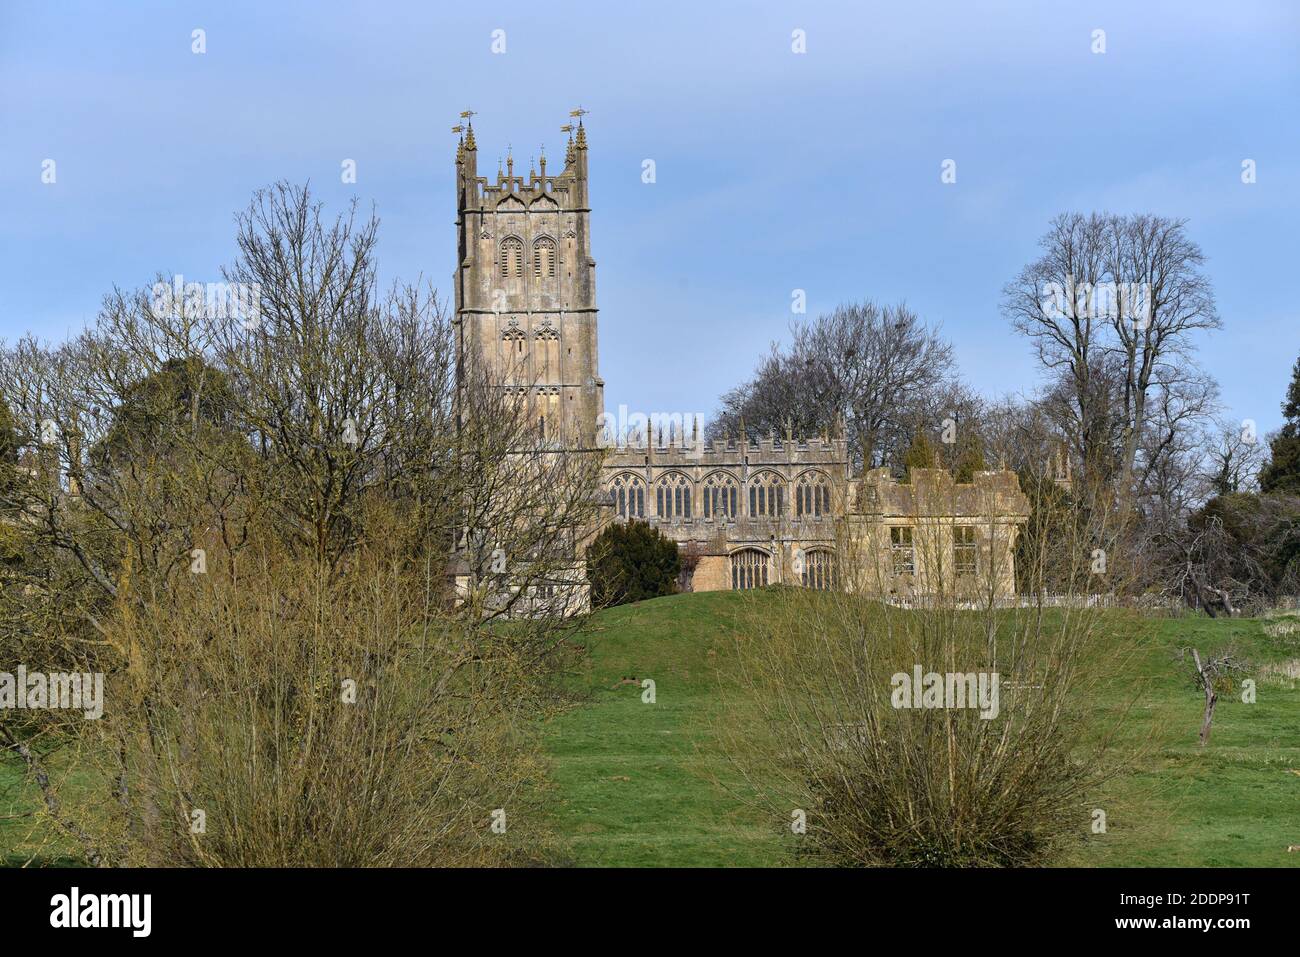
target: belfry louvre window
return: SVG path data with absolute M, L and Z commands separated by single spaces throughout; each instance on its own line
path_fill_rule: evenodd
M 706 480 L 703 492 L 703 518 L 721 520 L 734 519 L 738 511 L 738 488 L 734 480 L 725 476 L 711 476 Z
M 499 253 L 500 267 L 500 273 L 502 278 L 518 277 L 523 275 L 523 242 L 517 237 L 507 237 L 501 241 Z
M 913 575 L 915 571 L 915 558 L 913 538 L 913 528 L 909 526 L 892 526 L 890 529 L 891 549 L 893 564 L 893 574 L 898 575 Z
M 953 535 L 954 567 L 956 574 L 974 574 L 977 570 L 978 547 L 975 534 L 976 530 L 974 526 L 964 525 L 954 526 Z
M 768 582 L 769 556 L 759 549 L 744 549 L 731 555 L 732 589 L 737 590 L 749 589 L 766 586 Z
M 692 514 L 691 491 L 690 482 L 681 473 L 662 477 L 656 487 L 656 510 L 659 517 L 666 518 L 690 519 Z
M 539 278 L 546 277 L 551 277 L 555 276 L 556 260 L 556 248 L 554 240 L 547 237 L 539 238 L 534 244 L 533 255 L 535 277 Z
M 801 580 L 804 587 L 822 590 L 830 590 L 835 588 L 835 556 L 831 551 L 824 549 L 806 551 L 802 557 L 803 563 L 801 575 Z

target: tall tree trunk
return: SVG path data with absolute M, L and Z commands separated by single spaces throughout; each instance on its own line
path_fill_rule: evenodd
M 1204 747 L 1209 741 L 1214 713 L 1217 702 L 1217 694 L 1214 690 L 1212 676 L 1206 674 L 1197 649 L 1192 649 L 1195 664 L 1200 677 L 1205 696 L 1205 706 L 1199 736 L 1200 747 Z

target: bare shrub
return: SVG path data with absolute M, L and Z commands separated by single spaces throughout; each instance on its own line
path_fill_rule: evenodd
M 1114 639 L 1114 629 L 1136 629 L 1132 621 L 1084 607 L 999 607 L 989 583 L 982 600 L 942 589 L 905 609 L 870 596 L 889 594 L 886 582 L 851 581 L 847 592 L 779 591 L 747 623 L 736 643 L 736 701 L 725 704 L 726 724 L 720 729 L 742 774 L 773 818 L 788 821 L 798 809 L 806 814 L 806 834 L 798 839 L 805 851 L 835 864 L 878 866 L 1023 866 L 1048 864 L 1089 832 L 1089 799 L 1124 762 L 1126 750 L 1115 745 L 1127 707 L 1111 685 L 1130 652 Z M 917 562 L 944 562 L 936 530 L 953 510 L 937 508 L 932 519 L 916 518 Z M 1071 542 L 1049 542 L 1053 561 L 1072 556 L 1075 566 L 1066 581 L 1086 575 L 1088 534 L 1074 531 Z M 986 578 L 1005 573 L 991 558 L 980 564 Z M 1030 551 L 1031 568 L 1048 564 Z
M 165 596 L 124 607 L 111 629 L 126 653 L 126 664 L 112 676 L 112 708 L 98 727 L 109 781 L 123 771 L 121 800 L 107 817 L 86 806 L 80 816 L 105 829 L 97 844 L 115 849 L 120 863 L 175 866 L 414 866 L 499 863 L 537 857 L 543 849 L 525 782 L 540 769 L 527 726 L 536 703 L 524 691 L 521 662 L 509 639 L 436 614 L 437 584 L 378 537 L 350 554 L 348 574 L 329 577 L 319 563 L 285 556 L 280 546 L 255 544 L 235 570 L 218 558 L 204 575 L 179 576 Z M 491 832 L 492 811 L 506 810 L 507 835 Z M 380 524 L 372 509 L 367 517 L 373 529 Z
M 261 294 L 255 323 L 184 301 L 159 310 L 147 290 L 109 295 L 95 328 L 54 349 L 28 339 L 0 352 L 0 394 L 13 419 L 18 464 L 0 475 L 0 510 L 20 541 L 21 567 L 0 581 L 0 636 L 27 661 L 108 672 L 104 720 L 20 725 L 0 712 L 0 746 L 40 759 L 39 744 L 74 743 L 88 754 L 58 770 L 31 764 L 55 819 L 90 863 L 340 865 L 496 863 L 545 853 L 529 803 L 542 776 L 527 724 L 550 704 L 573 624 L 558 616 L 581 607 L 580 532 L 596 523 L 599 458 L 538 442 L 528 409 L 478 370 L 455 368 L 453 323 L 432 293 L 408 288 L 381 293 L 374 286 L 374 220 L 324 223 L 307 190 L 281 186 L 260 193 L 240 222 L 240 257 L 227 276 Z M 91 795 L 74 800 L 61 785 L 97 767 Z M 505 814 L 505 835 L 488 829 L 496 810 Z M 355 681 L 356 702 L 343 701 L 343 681 Z M 205 831 L 192 832 L 194 811 L 203 811 Z

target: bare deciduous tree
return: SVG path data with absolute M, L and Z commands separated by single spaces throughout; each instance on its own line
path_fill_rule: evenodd
M 1202 478 L 1206 486 L 1206 494 L 1223 495 L 1252 491 L 1258 488 L 1258 475 L 1265 461 L 1266 446 L 1263 441 L 1232 422 L 1220 421 L 1211 437 L 1203 466 Z
M 1078 213 L 1061 215 L 1052 220 L 1049 230 L 1039 241 L 1043 255 L 1023 269 L 1018 278 L 1004 288 L 1003 311 L 1017 329 L 1032 339 L 1040 365 L 1059 376 L 1060 390 L 1075 425 L 1070 433 L 1087 479 L 1108 468 L 1103 410 L 1098 408 L 1102 394 L 1094 384 L 1104 359 L 1103 322 L 1094 315 L 1093 299 L 1078 292 L 1105 282 L 1104 219 L 1096 214 L 1086 217 Z
M 1069 213 L 1056 217 L 1039 243 L 1043 253 L 1004 288 L 1003 311 L 1014 327 L 1029 337 L 1044 368 L 1059 376 L 1054 384 L 1069 404 L 1072 440 L 1087 480 L 1109 482 L 1127 499 L 1132 496 L 1151 421 L 1151 404 L 1165 401 L 1162 394 L 1185 392 L 1189 379 L 1196 376 L 1192 359 L 1194 333 L 1221 327 L 1209 281 L 1201 270 L 1204 254 L 1185 232 L 1186 221 L 1144 214 L 1129 216 Z
M 784 349 L 775 344 L 761 361 L 752 379 L 722 396 L 722 412 L 711 427 L 712 436 L 739 431 L 741 426 L 761 432 L 784 433 L 788 425 L 799 434 L 833 430 L 842 418 L 849 440 L 851 457 L 857 466 L 869 468 L 881 464 L 886 449 L 906 448 L 920 418 L 932 424 L 933 411 L 919 404 L 933 401 L 937 391 L 952 373 L 951 347 L 904 304 L 883 306 L 868 301 L 841 307 L 810 322 L 792 325 L 790 345 Z
M 1249 665 L 1231 648 L 1203 659 L 1197 648 L 1191 648 L 1190 652 L 1194 663 L 1193 679 L 1204 695 L 1205 703 L 1198 739 L 1200 747 L 1205 747 L 1210 739 L 1212 723 L 1218 700 L 1218 692 L 1225 685 L 1231 685 L 1236 677 L 1249 671 Z
M 20 449 L 0 483 L 0 506 L 21 541 L 22 567 L 0 583 L 0 635 L 27 660 L 107 673 L 108 720 L 89 728 L 65 722 L 46 733 L 88 743 L 112 801 L 57 802 L 55 775 L 33 769 L 67 833 L 87 835 L 85 859 L 155 863 L 417 863 L 500 860 L 475 834 L 487 825 L 485 802 L 515 800 L 536 776 L 534 745 L 520 726 L 539 706 L 574 625 L 548 612 L 572 610 L 578 538 L 598 514 L 598 458 L 537 442 L 528 409 L 490 381 L 456 382 L 452 323 L 431 292 L 407 287 L 376 288 L 375 222 L 348 215 L 327 222 L 307 190 L 281 185 L 260 193 L 240 221 L 239 256 L 225 278 L 257 292 L 251 316 L 210 309 L 201 297 L 160 302 L 155 289 L 107 296 L 96 327 L 59 348 L 24 340 L 0 353 L 0 397 L 11 412 Z M 0 718 L 5 746 L 39 760 L 40 727 L 18 726 L 8 710 Z M 221 840 L 196 841 L 187 826 L 195 807 L 226 814 Z M 383 778 L 384 807 L 351 783 L 360 769 Z M 361 689 L 355 703 L 340 709 L 337 684 L 348 677 Z M 492 621 L 516 617 L 506 636 Z
M 1185 234 L 1186 220 L 1141 214 L 1127 217 L 1106 216 L 1106 274 L 1117 286 L 1140 289 L 1132 315 L 1124 315 L 1122 309 L 1114 309 L 1110 321 L 1124 373 L 1123 413 L 1126 431 L 1119 488 L 1128 490 L 1148 424 L 1148 400 L 1153 389 L 1169 391 L 1185 379 L 1184 370 L 1190 367 L 1194 332 L 1221 328 L 1211 284 L 1201 269 L 1205 259 L 1200 247 Z

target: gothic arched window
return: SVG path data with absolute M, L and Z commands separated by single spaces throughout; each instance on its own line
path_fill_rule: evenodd
M 714 473 L 705 480 L 703 490 L 703 518 L 721 520 L 734 519 L 738 513 L 738 485 L 732 477 L 725 473 Z
M 749 481 L 749 514 L 753 517 L 779 517 L 784 509 L 784 497 L 785 481 L 777 472 L 760 472 Z
M 506 351 L 522 353 L 524 348 L 523 344 L 526 338 L 525 333 L 516 326 L 511 326 L 504 331 L 502 335 L 503 342 L 507 343 Z
M 659 479 L 656 489 L 656 511 L 658 516 L 664 518 L 692 518 L 691 490 L 691 483 L 682 473 L 671 473 Z
M 502 332 L 501 372 L 504 382 L 511 383 L 527 381 L 527 356 L 525 349 L 526 335 L 512 319 L 512 323 Z
M 624 473 L 616 477 L 611 484 L 610 489 L 618 517 L 622 519 L 637 518 L 645 518 L 645 484 L 642 479 L 629 473 Z
M 540 390 L 538 397 L 538 406 L 542 414 L 539 426 L 540 438 L 545 439 L 555 439 L 560 437 L 559 390 L 554 388 Z M 547 424 L 548 416 L 550 422 L 549 431 Z
M 556 265 L 556 245 L 554 240 L 548 237 L 541 237 L 534 242 L 533 251 L 534 273 L 537 278 L 554 277 Z
M 748 548 L 733 553 L 730 557 L 732 584 L 733 590 L 741 590 L 767 586 L 769 577 L 769 556 L 764 550 Z
M 504 239 L 500 242 L 499 255 L 500 274 L 502 278 L 518 277 L 523 275 L 523 241 L 517 237 L 511 236 Z
M 809 517 L 818 518 L 831 513 L 830 485 L 825 475 L 819 472 L 809 472 L 801 476 L 796 487 L 796 515 L 800 517 Z
M 833 552 L 827 549 L 812 549 L 804 552 L 800 557 L 802 565 L 800 572 L 803 587 L 821 590 L 830 590 L 835 588 L 835 557 Z
M 550 382 L 560 378 L 559 371 L 560 351 L 559 334 L 547 319 L 543 321 L 535 336 L 539 343 L 539 361 L 541 367 L 538 371 L 541 381 Z

